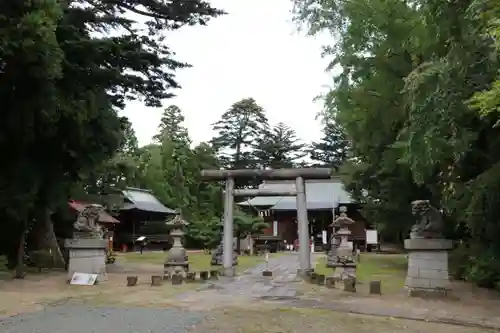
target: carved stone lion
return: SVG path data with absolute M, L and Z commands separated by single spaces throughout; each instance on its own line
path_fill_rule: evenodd
M 440 238 L 442 233 L 443 227 L 443 221 L 441 213 L 434 207 L 430 204 L 429 200 L 416 200 L 411 203 L 412 209 L 412 213 L 416 218 L 417 222 L 413 225 L 410 236 L 412 238 Z
M 89 204 L 79 213 L 77 219 L 73 225 L 74 229 L 79 232 L 92 233 L 100 233 L 102 230 L 97 223 L 100 215 L 104 210 L 103 206 L 96 204 Z

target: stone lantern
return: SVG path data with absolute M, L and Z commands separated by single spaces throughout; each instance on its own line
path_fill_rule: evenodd
M 182 275 L 184 278 L 189 270 L 189 266 L 188 257 L 184 248 L 182 244 L 182 238 L 185 234 L 184 230 L 188 223 L 184 220 L 180 214 L 176 215 L 174 219 L 166 223 L 166 224 L 172 228 L 170 234 L 173 240 L 173 246 L 168 252 L 166 260 L 164 264 L 164 275 L 168 277 L 175 275 Z
M 352 279 L 356 279 L 356 262 L 352 247 L 349 245 L 348 238 L 351 232 L 347 227 L 355 222 L 355 221 L 348 217 L 346 213 L 347 209 L 344 205 L 339 208 L 340 214 L 333 222 L 330 226 L 334 229 L 332 234 L 331 243 L 331 249 L 327 256 L 327 268 L 333 268 L 334 272 L 334 276 L 342 280 Z M 338 231 L 334 230 L 338 227 Z

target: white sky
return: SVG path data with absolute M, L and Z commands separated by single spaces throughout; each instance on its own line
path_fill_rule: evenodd
M 178 60 L 192 64 L 192 68 L 178 71 L 176 77 L 183 88 L 175 92 L 177 97 L 165 101 L 164 106 L 174 104 L 180 107 L 186 118 L 185 124 L 194 143 L 209 140 L 213 135 L 211 125 L 235 102 L 247 97 L 253 97 L 266 111 L 271 124 L 281 121 L 295 129 L 299 138 L 307 143 L 320 137 L 320 122 L 314 119 L 322 107 L 322 102 L 313 102 L 314 97 L 324 91 L 326 86 L 331 84 L 331 76 L 324 72 L 328 62 L 321 58 L 321 45 L 325 43 L 326 38 L 307 37 L 302 33 L 298 33 L 290 12 L 292 5 L 292 0 L 212 0 L 213 5 L 226 11 L 228 15 L 214 19 L 206 26 L 186 27 L 172 33 L 166 42 L 177 55 Z M 161 118 L 162 108 L 146 108 L 141 102 L 130 102 L 122 114 L 132 122 L 140 145 L 148 144 L 156 131 Z

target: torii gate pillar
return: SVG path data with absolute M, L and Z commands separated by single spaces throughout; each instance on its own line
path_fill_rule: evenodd
M 309 228 L 307 216 L 307 205 L 305 187 L 305 179 L 327 179 L 331 178 L 331 169 L 327 168 L 299 168 L 295 169 L 287 169 L 265 170 L 253 169 L 231 170 L 202 170 L 201 175 L 203 179 L 217 181 L 226 180 L 226 185 L 224 207 L 224 227 L 223 250 L 223 267 L 225 276 L 234 276 L 233 257 L 233 208 L 235 195 L 242 196 L 285 196 L 296 195 L 297 216 L 299 241 L 299 252 L 300 268 L 298 272 L 301 276 L 307 274 L 311 269 L 311 262 L 309 244 Z M 286 180 L 291 180 L 295 179 L 296 191 L 293 193 L 290 192 L 262 190 L 234 190 L 234 178 L 247 178 L 267 180 L 275 179 Z

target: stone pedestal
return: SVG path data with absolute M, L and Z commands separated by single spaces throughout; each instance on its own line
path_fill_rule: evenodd
M 407 278 L 406 279 L 405 286 L 409 291 L 410 296 L 443 295 L 448 291 L 450 286 L 449 282 L 448 265 L 448 252 L 452 247 L 452 241 L 446 239 L 424 238 L 405 239 L 405 248 L 409 253 Z
M 76 271 L 77 273 L 98 274 L 97 282 L 104 282 L 108 280 L 108 277 L 106 271 L 106 255 L 108 243 L 107 240 L 96 238 L 74 238 L 65 240 L 65 247 L 69 252 L 68 275 L 68 282 Z

